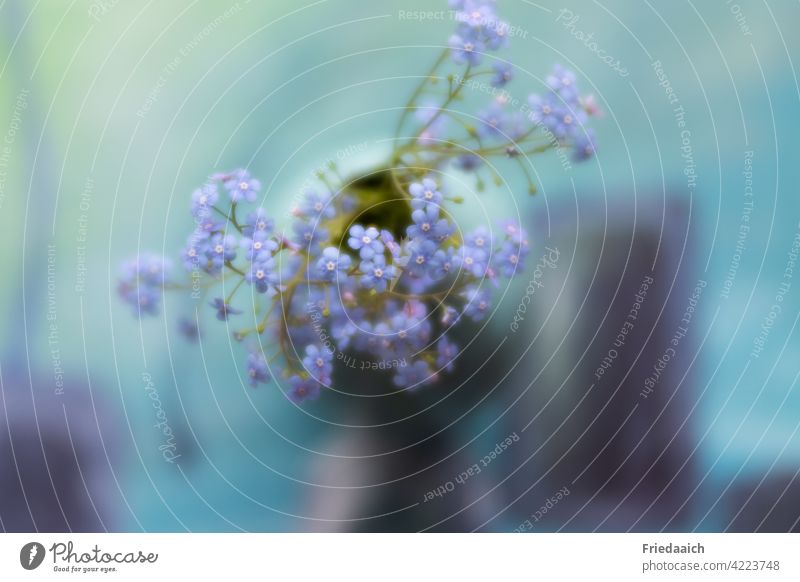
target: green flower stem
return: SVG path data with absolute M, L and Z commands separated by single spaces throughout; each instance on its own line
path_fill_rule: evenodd
M 229 268 L 232 271 L 238 274 L 243 277 L 245 276 L 245 273 L 233 265 L 230 261 L 225 261 L 225 266 Z
M 230 220 L 232 224 L 236 229 L 240 233 L 242 233 L 242 228 L 238 222 L 236 214 L 237 208 L 237 202 L 232 202 L 230 210 Z
M 454 90 L 452 88 L 452 82 L 447 98 L 434 114 L 423 126 L 418 132 L 414 140 L 417 141 L 422 134 L 441 116 L 450 103 L 454 101 L 460 93 L 466 83 L 462 82 L 470 79 L 471 65 L 468 65 L 461 82 L 457 84 Z
M 535 194 L 537 190 L 533 179 L 528 168 L 525 164 L 522 157 L 514 156 L 513 159 L 517 162 L 526 178 L 528 183 L 529 193 L 531 195 Z
M 274 308 L 277 303 L 277 300 L 275 300 L 266 312 L 264 316 L 256 328 L 256 330 L 259 334 L 263 333 L 264 329 L 266 328 L 266 324 Z
M 506 154 L 509 147 L 513 147 L 521 154 L 529 155 L 543 152 L 549 149 L 554 145 L 552 141 L 548 141 L 544 143 L 531 142 L 527 145 L 536 145 L 535 149 L 521 150 L 520 147 L 524 145 L 524 141 L 510 141 L 499 145 L 474 149 L 460 148 L 453 147 L 456 142 L 451 142 L 444 146 L 427 146 L 421 150 L 426 151 L 440 153 L 445 157 L 453 157 L 465 154 L 471 154 L 484 157 L 501 154 Z M 519 139 L 521 140 L 527 136 L 524 136 Z
M 450 49 L 445 48 L 434 63 L 429 71 L 417 86 L 403 110 L 395 129 L 395 137 L 399 138 L 403 125 L 408 116 L 410 111 L 415 108 L 416 101 L 424 89 L 426 85 L 431 79 L 438 68 L 442 65 L 449 55 Z
M 229 304 L 242 284 L 244 283 L 245 279 L 243 276 L 239 281 L 234 287 L 225 300 L 225 304 Z
M 232 203 L 230 209 L 229 213 L 226 213 L 220 209 L 216 206 L 212 206 L 211 208 L 220 215 L 224 218 L 241 234 L 243 230 L 241 226 L 238 222 L 236 216 L 236 203 Z
M 194 285 L 191 283 L 183 284 L 177 283 L 173 283 L 165 284 L 162 288 L 166 291 L 191 291 L 197 288 L 203 289 L 204 291 L 208 289 L 216 283 L 215 281 L 211 281 L 201 285 Z
M 333 192 L 337 191 L 329 180 L 327 176 L 324 172 L 321 171 L 317 173 L 317 177 L 326 187 L 329 191 Z
M 287 366 L 289 372 L 303 373 L 303 367 L 298 365 L 297 358 L 292 356 L 289 349 L 290 339 L 288 335 L 288 328 L 289 314 L 287 310 L 288 306 L 292 305 L 296 286 L 304 282 L 303 275 L 308 268 L 308 256 L 304 254 L 304 265 L 299 269 L 293 279 L 287 283 L 285 291 L 275 296 L 272 304 L 258 327 L 259 334 L 263 332 L 266 327 L 267 321 L 275 306 L 280 302 L 281 306 L 282 323 L 278 326 L 280 335 L 278 336 L 280 352 L 284 355 L 284 360 Z

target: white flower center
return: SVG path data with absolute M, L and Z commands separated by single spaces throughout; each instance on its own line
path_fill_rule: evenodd
M 564 118 L 564 123 L 570 125 L 568 124 L 572 124 L 573 119 L 571 115 L 565 115 Z
M 260 269 L 256 271 L 256 275 L 255 273 L 257 279 L 263 279 L 265 276 L 265 274 L 263 270 Z
M 249 189 L 249 185 L 247 182 L 243 181 L 241 183 L 240 181 L 239 188 L 242 190 L 247 190 Z
M 336 267 L 336 263 L 333 261 L 329 261 L 326 265 L 326 269 L 329 271 L 334 271 Z
M 256 241 L 255 243 L 254 241 L 253 248 L 256 250 L 260 250 L 262 247 L 262 243 L 258 241 Z
M 374 272 L 375 277 L 380 278 L 383 276 L 383 272 L 381 268 L 376 268 L 375 267 Z
M 426 232 L 430 230 L 430 224 L 426 222 L 421 225 L 421 230 L 424 232 Z
M 426 190 L 424 193 L 424 195 L 425 199 L 430 200 L 432 200 L 433 196 L 433 192 L 430 190 Z
M 365 244 L 370 244 L 372 239 L 369 236 L 365 235 L 362 238 L 362 242 Z
M 518 256 L 516 255 L 512 255 L 509 257 L 509 261 L 513 264 L 517 264 L 518 260 Z
M 324 365 L 324 360 L 320 357 L 318 357 L 315 362 L 317 367 L 322 368 Z
M 485 240 L 481 237 L 479 237 L 475 239 L 475 245 L 479 247 L 483 247 L 485 242 Z
M 217 254 L 221 254 L 224 250 L 224 247 L 221 245 L 219 244 L 215 246 L 215 251 Z
M 415 262 L 419 265 L 423 264 L 425 261 L 425 257 L 421 255 L 420 255 L 416 257 Z
M 323 208 L 323 206 L 321 202 L 317 202 L 314 206 L 315 211 L 320 212 Z
M 474 261 L 472 257 L 466 257 L 465 262 L 468 265 L 472 265 Z

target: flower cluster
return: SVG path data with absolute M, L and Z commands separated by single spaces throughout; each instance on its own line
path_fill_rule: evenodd
M 539 153 L 547 149 L 566 146 L 571 148 L 573 161 L 585 161 L 595 153 L 595 137 L 593 129 L 588 126 L 589 118 L 600 113 L 593 96 L 579 94 L 575 72 L 557 64 L 546 78 L 546 89 L 543 94 L 533 93 L 529 95 L 524 106 L 514 109 L 510 105 L 513 101 L 505 88 L 476 114 L 478 122 L 474 134 L 479 141 L 469 154 L 459 156 L 456 161 L 462 169 L 471 170 L 479 166 L 484 156 L 502 153 L 510 157 Z M 442 111 L 436 121 L 425 130 L 427 140 L 437 139 L 446 142 L 447 118 L 458 118 L 457 113 L 452 111 Z M 513 78 L 513 67 L 504 63 L 497 63 L 492 70 L 491 85 L 497 89 L 505 87 Z M 470 83 L 469 77 L 460 79 L 460 85 L 465 86 Z
M 255 387 L 282 374 L 287 397 L 297 403 L 316 398 L 334 382 L 336 361 L 348 361 L 354 353 L 398 388 L 411 390 L 436 382 L 441 374 L 451 371 L 461 351 L 452 333 L 457 323 L 487 319 L 494 308 L 494 291 L 503 281 L 521 272 L 530 245 L 520 223 L 508 219 L 495 227 L 484 226 L 465 232 L 456 227 L 450 205 L 463 201 L 440 179 L 449 163 L 480 175 L 485 156 L 500 155 L 518 158 L 569 144 L 576 159 L 586 159 L 594 153 L 594 136 L 585 123 L 598 111 L 591 98 L 579 95 L 575 73 L 557 65 L 546 81 L 546 94 L 529 96 L 527 110 L 510 110 L 506 92 L 468 119 L 480 121 L 475 128 L 450 107 L 473 76 L 490 75 L 493 87 L 505 87 L 514 78 L 514 69 L 501 61 L 486 70 L 477 69 L 486 51 L 499 49 L 508 42 L 510 26 L 498 18 L 493 0 L 451 0 L 458 27 L 434 70 L 448 61 L 464 69 L 459 82 L 449 84 L 445 97 L 430 101 L 430 75 L 423 80 L 399 120 L 397 143 L 384 169 L 346 181 L 335 172 L 321 174 L 320 188 L 305 190 L 292 210 L 290 223 L 277 226 L 267 209 L 256 206 L 262 184 L 245 169 L 214 174 L 191 195 L 190 211 L 196 225 L 180 255 L 190 283 L 174 281 L 168 260 L 147 254 L 124 264 L 119 286 L 120 295 L 140 315 L 156 315 L 164 288 L 212 290 L 221 285 L 228 293 L 208 298 L 209 309 L 226 328 L 233 327 L 233 338 L 251 345 L 246 361 L 246 380 Z M 183 318 L 179 327 L 188 338 L 199 339 L 197 323 Z M 464 135 L 441 139 L 450 125 L 468 129 Z M 412 111 L 416 120 L 411 137 L 400 135 Z M 415 101 L 423 93 L 429 101 Z
M 577 88 L 576 75 L 571 71 L 557 64 L 546 80 L 549 91 L 544 95 L 533 94 L 527 99 L 531 110 L 530 119 L 559 141 L 572 143 L 573 149 L 574 160 L 580 161 L 590 158 L 595 152 L 595 141 L 593 129 L 586 127 L 588 116 L 598 114 L 592 97 L 581 97 Z
M 132 306 L 136 315 L 154 315 L 158 313 L 163 291 L 170 279 L 171 271 L 171 263 L 162 257 L 151 254 L 142 254 L 136 258 L 124 262 L 121 269 L 118 287 L 118 292 L 123 299 Z
M 601 113 L 592 95 L 583 95 L 579 92 L 575 73 L 557 64 L 543 82 L 544 91 L 529 94 L 526 100 L 513 98 L 507 87 L 515 79 L 514 65 L 494 57 L 491 52 L 506 46 L 513 28 L 497 17 L 495 0 L 451 0 L 450 4 L 457 24 L 445 54 L 461 71 L 444 75 L 435 74 L 445 65 L 446 59 L 440 59 L 423 85 L 408 104 L 419 125 L 412 142 L 396 150 L 395 161 L 401 162 L 412 156 L 418 163 L 421 153 L 427 153 L 439 166 L 444 161 L 466 171 L 479 171 L 486 157 L 500 155 L 515 158 L 541 153 L 551 149 L 570 148 L 573 161 L 585 161 L 594 155 L 596 144 L 594 132 L 588 125 L 589 118 Z M 465 87 L 478 88 L 482 91 L 487 87 L 486 76 L 492 99 L 477 111 L 459 111 L 456 105 L 463 97 Z M 447 92 L 439 100 L 430 95 L 435 79 L 449 79 Z M 536 188 L 530 175 L 521 163 L 533 193 Z M 492 58 L 491 67 L 480 68 L 481 62 Z M 423 102 L 415 101 L 419 94 L 425 94 Z M 404 127 L 405 115 L 401 119 L 399 128 Z
M 231 305 L 245 282 L 253 291 L 244 298 L 250 304 L 262 297 L 269 305 L 261 322 L 254 330 L 236 330 L 235 337 L 243 340 L 249 333 L 272 334 L 258 343 L 277 346 L 289 379 L 289 396 L 297 402 L 315 397 L 332 382 L 334 354 L 350 350 L 364 354 L 374 361 L 405 363 L 394 369 L 392 381 L 397 387 L 412 388 L 435 381 L 440 371 L 451 370 L 459 349 L 446 334 L 463 316 L 478 321 L 491 310 L 492 293 L 489 287 L 518 272 L 528 251 L 527 237 L 518 223 L 506 222 L 495 234 L 485 226 L 460 237 L 442 205 L 446 199 L 439 184 L 430 176 L 409 184 L 406 194 L 411 219 L 399 241 L 390 231 L 371 224 L 352 224 L 337 243 L 333 236 L 351 194 L 307 191 L 293 213 L 292 238 L 279 234 L 263 208 L 256 209 L 241 223 L 236 217 L 243 199 L 241 192 L 257 190 L 230 183 L 229 175 L 250 184 L 248 172 L 242 170 L 213 177 L 192 196 L 191 212 L 199 221 L 183 251 L 184 267 L 190 274 L 199 268 L 213 284 L 230 277 L 239 278 L 228 298 L 214 297 L 209 303 L 219 321 L 229 323 L 244 313 L 258 311 L 254 305 L 240 308 Z M 166 280 L 167 264 L 163 259 L 147 255 L 126 264 L 120 286 L 122 297 L 144 314 L 156 314 L 160 289 Z M 256 349 L 247 356 L 247 376 L 252 385 L 270 380 L 270 369 L 264 353 Z M 218 205 L 220 183 L 229 193 L 230 206 L 225 212 Z M 227 218 L 221 221 L 208 218 L 214 213 Z
M 510 27 L 508 23 L 499 19 L 496 13 L 496 2 L 492 0 L 450 0 L 450 6 L 454 11 L 455 19 L 458 23 L 457 30 L 449 39 L 449 45 L 452 50 L 453 61 L 457 64 L 466 64 L 473 66 L 479 65 L 486 50 L 496 50 L 505 46 L 508 42 Z

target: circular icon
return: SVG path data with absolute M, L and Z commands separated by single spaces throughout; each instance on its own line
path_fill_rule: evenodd
M 20 552 L 20 562 L 23 568 L 27 570 L 33 570 L 40 566 L 45 557 L 45 549 L 43 545 L 37 542 L 29 542 L 23 546 Z

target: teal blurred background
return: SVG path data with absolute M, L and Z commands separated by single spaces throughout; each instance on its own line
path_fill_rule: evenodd
M 101 469 L 90 509 L 109 530 L 316 530 L 313 484 L 322 480 L 320 463 L 331 462 L 331 430 L 310 415 L 324 415 L 324 398 L 305 412 L 296 409 L 273 387 L 249 390 L 242 375 L 242 351 L 223 333 L 207 332 L 202 351 L 180 339 L 174 319 L 196 307 L 185 297 L 168 299 L 163 317 L 139 322 L 114 295 L 118 263 L 144 249 L 176 255 L 193 225 L 187 211 L 189 193 L 212 172 L 246 165 L 265 183 L 265 204 L 282 221 L 297 193 L 326 159 L 336 159 L 347 174 L 372 166 L 387 155 L 399 109 L 453 31 L 450 19 L 410 20 L 400 13 L 445 9 L 443 2 L 329 0 L 314 2 L 36 2 L 5 0 L 0 6 L 0 149 L 1 311 L 4 324 L 0 347 L 6 414 L 14 419 L 13 401 L 34 402 L 61 420 L 67 412 L 80 419 L 74 439 L 91 442 Z M 698 405 L 690 420 L 702 440 L 693 458 L 697 479 L 714 485 L 680 528 L 725 529 L 730 517 L 714 506 L 715 494 L 738 480 L 795 471 L 800 464 L 797 319 L 800 314 L 800 286 L 793 280 L 758 358 L 750 356 L 782 281 L 800 220 L 798 145 L 800 91 L 793 63 L 800 55 L 796 33 L 800 5 L 787 2 L 567 2 L 558 5 L 500 0 L 499 14 L 521 30 L 501 56 L 520 68 L 510 91 L 521 96 L 541 89 L 544 75 L 556 61 L 574 68 L 585 91 L 593 93 L 606 115 L 594 123 L 599 143 L 597 159 L 565 172 L 554 155 L 534 160 L 540 195 L 528 197 L 523 177 L 500 162 L 516 196 L 489 191 L 480 195 L 498 219 L 517 206 L 531 229 L 564 206 L 595 205 L 601 227 L 620 207 L 660 208 L 675 198 L 689 205 L 691 247 L 675 236 L 689 278 L 708 281 L 691 367 Z M 142 374 L 149 373 L 177 439 L 180 463 L 164 463 Z M 752 153 L 753 209 L 745 245 L 727 298 L 723 296 L 742 221 L 747 151 Z M 685 112 L 697 182 L 691 187 L 675 114 L 652 62 L 659 61 Z M 503 504 L 483 529 L 512 530 L 530 511 Z M 598 46 L 624 66 L 625 75 L 604 63 L 574 31 L 593 34 Z M 499 335 L 526 285 L 522 281 L 497 319 Z M 463 207 L 463 221 L 481 221 L 477 205 Z M 562 8 L 580 18 L 569 27 Z M 89 475 L 76 488 L 94 488 Z M 466 419 L 482 429 L 485 417 Z M 547 242 L 541 230 L 532 239 Z

